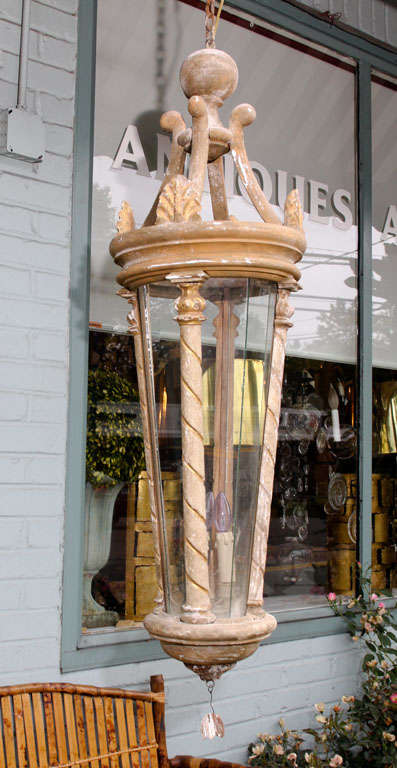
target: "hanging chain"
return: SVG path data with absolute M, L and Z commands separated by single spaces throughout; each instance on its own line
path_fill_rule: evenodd
M 206 0 L 206 7 L 205 11 L 206 15 L 205 26 L 205 44 L 207 48 L 215 48 L 215 38 L 218 25 L 224 2 L 224 0 L 220 0 L 216 17 L 215 16 L 215 0 Z
M 206 16 L 205 23 L 205 48 L 215 48 L 215 26 L 216 22 L 215 17 L 215 0 L 206 0 L 206 5 L 205 12 Z
M 158 0 L 157 9 L 157 23 L 156 30 L 157 34 L 156 45 L 156 75 L 157 97 L 157 109 L 164 112 L 164 101 L 166 86 L 165 66 L 166 52 L 165 40 L 166 30 L 166 23 L 165 0 Z

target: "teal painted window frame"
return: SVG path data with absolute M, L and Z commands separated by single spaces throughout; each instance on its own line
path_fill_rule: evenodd
M 166 658 L 157 640 L 150 639 L 145 630 L 131 630 L 85 635 L 81 633 L 82 572 L 84 536 L 85 453 L 88 358 L 88 325 L 91 213 L 91 182 L 92 176 L 97 0 L 80 0 L 79 6 L 72 220 L 72 257 L 71 282 L 69 419 L 67 463 L 61 666 L 62 672 Z M 375 70 L 397 77 L 396 52 L 388 46 L 375 43 L 363 36 L 334 25 L 287 0 L 228 0 L 228 5 L 257 17 L 356 61 L 356 124 L 358 222 L 359 226 L 358 283 L 359 302 L 358 311 L 358 420 L 359 428 L 358 473 L 359 521 L 360 536 L 359 555 L 364 568 L 371 566 L 372 393 L 372 258 L 371 249 L 372 201 L 371 72 Z M 288 640 L 337 634 L 345 631 L 343 620 L 333 615 L 328 607 L 279 612 L 277 616 L 279 625 L 277 632 L 266 642 L 283 642 Z

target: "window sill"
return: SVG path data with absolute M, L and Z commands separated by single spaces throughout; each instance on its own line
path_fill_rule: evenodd
M 276 598 L 265 600 L 265 609 L 274 615 L 279 625 L 287 622 L 330 617 L 334 615 L 322 596 L 315 598 L 310 598 L 306 603 L 296 608 L 293 598 L 280 599 Z M 142 624 L 138 624 L 136 628 L 109 627 L 86 630 L 81 634 L 78 644 L 78 649 L 88 648 L 151 640 L 150 636 Z
M 78 649 L 90 648 L 94 647 L 110 645 L 115 645 L 140 641 L 146 641 L 151 639 L 148 633 L 142 625 L 135 629 L 127 628 L 120 628 L 110 627 L 87 630 L 81 634 L 78 644 Z
M 151 661 L 169 658 L 162 649 L 159 642 L 151 638 L 143 626 L 136 629 L 124 628 L 116 629 L 111 627 L 95 630 L 89 630 L 81 634 L 75 650 L 62 650 L 62 671 L 67 672 L 102 667 L 121 665 L 128 663 Z M 264 642 L 273 644 L 298 639 L 323 636 L 347 632 L 343 618 L 335 617 L 322 598 L 321 605 L 304 606 L 300 608 L 273 610 L 278 623 L 277 630 Z M 266 606 L 269 611 L 270 607 L 266 602 Z
M 151 638 L 145 629 L 141 626 L 136 629 L 125 628 L 115 629 L 111 627 L 95 630 L 89 630 L 81 634 L 77 648 L 73 651 L 64 651 L 62 655 L 62 672 L 118 665 L 129 663 L 159 660 L 169 658 L 162 649 L 159 642 Z M 311 604 L 293 608 L 291 598 L 285 600 L 285 605 L 277 610 L 271 608 L 270 600 L 265 601 L 267 610 L 272 611 L 278 623 L 276 631 L 262 643 L 269 644 L 347 633 L 346 624 L 342 617 L 335 616 L 321 595 L 316 599 L 311 598 Z M 384 602 L 390 606 L 396 601 L 392 598 L 388 598 Z

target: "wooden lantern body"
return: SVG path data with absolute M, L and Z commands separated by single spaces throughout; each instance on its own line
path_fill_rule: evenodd
M 181 115 L 172 111 L 162 116 L 161 127 L 172 133 L 171 157 L 159 194 L 141 229 L 136 229 L 131 209 L 125 202 L 119 214 L 118 232 L 109 249 L 121 271 L 118 278 L 120 294 L 130 302 L 129 324 L 134 335 L 159 592 L 156 609 L 145 618 L 145 626 L 171 656 L 180 659 L 206 680 L 217 678 L 225 669 L 254 652 L 260 641 L 274 631 L 276 620 L 262 609 L 262 599 L 287 330 L 291 323 L 290 290 L 297 290 L 300 274 L 297 264 L 306 248 L 301 209 L 296 189 L 286 198 L 284 224 L 267 201 L 248 163 L 242 129 L 256 118 L 254 108 L 244 103 L 233 110 L 228 129 L 219 122 L 218 108 L 236 88 L 238 73 L 234 60 L 224 52 L 209 48 L 191 54 L 181 67 L 181 82 L 192 118 L 192 128 L 187 129 Z M 248 286 L 251 297 L 272 296 L 270 349 L 266 372 L 266 388 L 252 518 L 247 530 L 246 596 L 240 606 L 218 616 L 212 599 L 211 556 L 216 557 L 218 573 L 232 562 L 228 585 L 237 580 L 233 558 L 242 529 L 223 532 L 220 523 L 213 537 L 208 519 L 208 503 L 219 498 L 234 520 L 233 467 L 234 446 L 230 415 L 233 405 L 229 384 L 232 379 L 237 319 L 232 308 L 239 303 L 244 286 Z M 151 342 L 150 295 L 174 296 L 180 343 L 181 457 L 183 492 L 183 568 L 184 588 L 183 603 L 177 612 L 171 608 L 165 514 L 162 496 Z M 215 323 L 216 366 L 213 475 L 206 478 L 203 415 L 202 326 L 206 319 L 206 305 L 212 300 L 219 310 Z M 242 223 L 229 215 L 224 184 L 222 155 L 231 151 L 239 176 L 262 221 Z M 201 220 L 201 199 L 206 172 L 208 173 L 214 221 Z M 184 176 L 185 159 L 190 154 L 188 177 Z

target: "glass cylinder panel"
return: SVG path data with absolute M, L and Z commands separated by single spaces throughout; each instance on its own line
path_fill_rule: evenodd
M 204 321 L 189 325 L 189 333 L 201 335 L 202 373 L 200 382 L 195 380 L 194 369 L 197 359 L 197 347 L 176 320 L 175 302 L 181 293 L 178 286 L 161 283 L 150 286 L 151 332 L 157 420 L 161 471 L 164 482 L 164 541 L 168 566 L 166 592 L 169 596 L 167 610 L 173 614 L 181 614 L 186 597 L 185 555 L 207 561 L 211 610 L 218 617 L 243 616 L 246 611 L 263 434 L 270 369 L 276 290 L 276 284 L 243 278 L 229 279 L 212 278 L 205 281 L 198 289 L 205 300 Z M 186 530 L 190 513 L 199 527 L 205 523 L 204 547 L 190 541 Z M 189 497 L 186 480 L 183 489 L 183 465 L 197 480 L 193 497 Z M 202 430 L 197 424 L 195 410 L 202 402 Z M 187 393 L 185 405 L 180 406 L 183 387 Z M 202 495 L 197 489 L 203 483 Z

